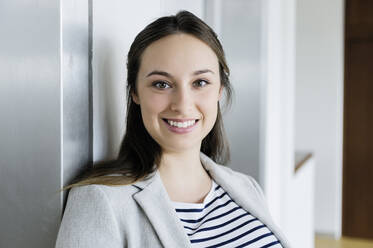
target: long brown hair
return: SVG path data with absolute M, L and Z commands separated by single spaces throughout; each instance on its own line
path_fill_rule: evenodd
M 229 69 L 227 64 L 222 46 L 213 30 L 205 23 L 200 19 L 191 13 L 186 11 L 181 11 L 175 15 L 163 17 L 156 20 L 147 26 L 137 35 L 130 48 L 127 60 L 127 105 L 126 132 L 121 144 L 118 156 L 116 159 L 99 163 L 85 171 L 75 179 L 73 183 L 63 188 L 63 190 L 78 186 L 93 184 L 114 185 L 127 185 L 142 179 L 154 172 L 161 156 L 161 148 L 157 142 L 147 132 L 142 120 L 140 107 L 132 101 L 131 93 L 137 94 L 136 85 L 137 77 L 141 62 L 141 57 L 145 49 L 152 43 L 168 35 L 179 33 L 184 33 L 192 35 L 204 42 L 215 52 L 219 62 L 219 70 L 221 83 L 225 92 L 225 98 L 227 107 L 231 102 L 232 90 L 229 79 Z M 201 151 L 219 164 L 226 164 L 229 160 L 230 155 L 227 141 L 225 137 L 221 111 L 218 102 L 218 112 L 216 121 L 212 129 L 202 142 Z

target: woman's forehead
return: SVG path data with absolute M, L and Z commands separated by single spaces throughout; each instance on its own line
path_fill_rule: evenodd
M 139 74 L 147 74 L 155 70 L 164 71 L 171 70 L 176 73 L 179 71 L 185 73 L 192 73 L 201 70 L 210 70 L 215 73 L 218 73 L 219 67 L 218 59 L 214 51 L 205 43 L 192 35 L 181 33 L 167 36 L 154 42 L 146 48 L 142 56 Z

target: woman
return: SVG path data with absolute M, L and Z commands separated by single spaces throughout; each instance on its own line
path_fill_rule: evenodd
M 117 159 L 97 166 L 80 178 L 78 182 L 67 187 L 71 189 L 57 240 L 56 247 L 212 247 L 289 247 L 286 240 L 272 221 L 261 189 L 253 178 L 234 171 L 216 163 L 225 164 L 229 158 L 229 151 L 223 132 L 223 126 L 219 104 L 224 91 L 229 102 L 231 95 L 231 88 L 228 76 L 229 72 L 222 47 L 212 29 L 191 13 L 183 11 L 176 15 L 157 19 L 138 34 L 133 43 L 128 54 L 127 103 L 127 122 L 126 133 Z

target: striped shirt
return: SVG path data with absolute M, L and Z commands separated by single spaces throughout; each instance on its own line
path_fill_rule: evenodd
M 177 214 L 190 240 L 192 247 L 247 247 L 264 248 L 268 247 L 275 248 L 282 248 L 282 246 L 275 236 L 261 221 L 239 206 L 234 202 L 223 188 L 212 180 L 212 187 L 202 203 L 195 203 L 173 202 Z

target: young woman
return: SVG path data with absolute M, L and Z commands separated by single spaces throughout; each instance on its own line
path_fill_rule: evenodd
M 108 248 L 141 247 L 289 247 L 287 241 L 272 221 L 262 191 L 254 179 L 223 166 L 229 159 L 229 150 L 225 139 L 219 103 L 224 91 L 228 102 L 231 97 L 231 87 L 228 76 L 229 69 L 225 60 L 224 51 L 213 30 L 201 20 L 189 12 L 183 11 L 174 16 L 162 17 L 150 24 L 136 36 L 128 54 L 127 102 L 127 128 L 117 159 L 94 167 L 76 182 L 66 187 L 71 189 L 55 247 L 67 248 L 72 247 L 104 247 Z

